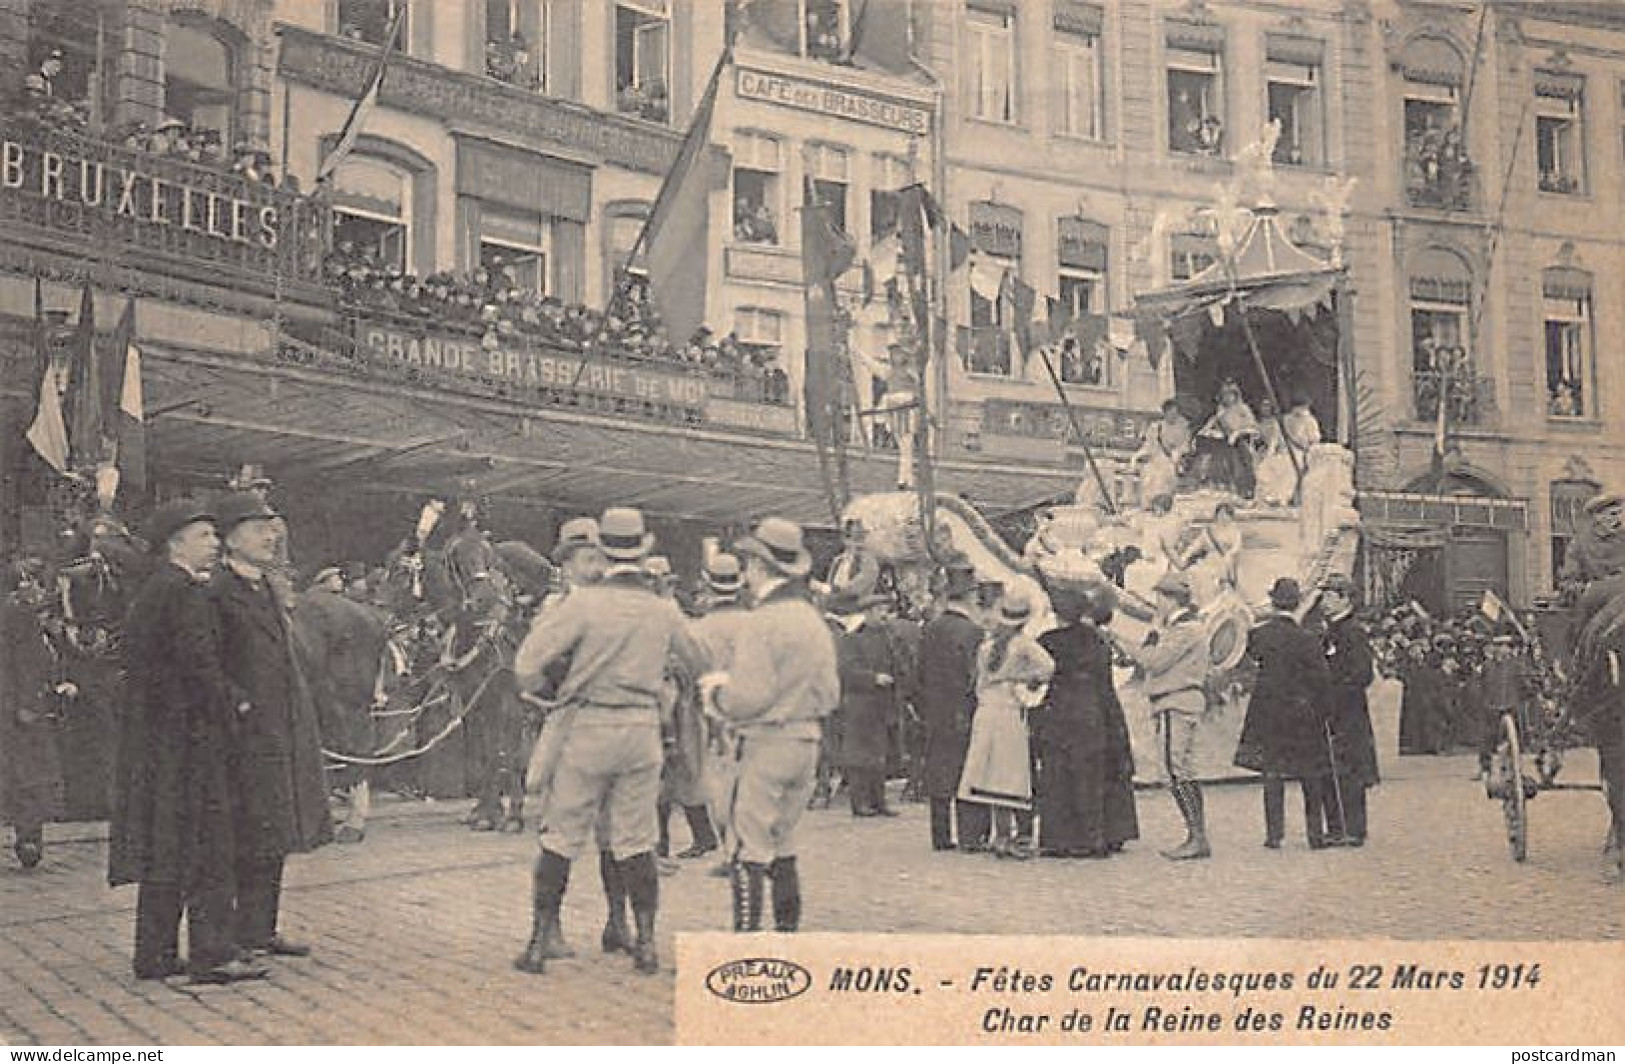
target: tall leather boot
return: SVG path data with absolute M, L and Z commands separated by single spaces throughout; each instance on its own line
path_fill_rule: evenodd
M 513 962 L 518 971 L 539 975 L 545 973 L 546 963 L 550 956 L 549 946 L 560 939 L 560 911 L 570 872 L 570 860 L 549 850 L 543 849 L 536 863 L 533 881 L 533 931 L 524 953 Z
M 1190 782 L 1178 781 L 1171 785 L 1174 797 L 1185 823 L 1187 836 L 1181 845 L 1171 850 L 1161 851 L 1164 857 L 1171 860 L 1185 860 L 1205 858 L 1212 854 L 1206 838 L 1202 796 L 1198 786 Z
M 606 920 L 601 936 L 601 948 L 604 953 L 625 952 L 631 953 L 632 937 L 628 927 L 627 910 L 628 895 L 622 869 L 610 850 L 601 850 L 599 857 L 599 869 L 607 906 Z
M 635 970 L 644 974 L 656 974 L 660 970 L 655 939 L 655 930 L 659 888 L 657 864 L 653 852 L 646 851 L 619 862 L 632 909 L 636 930 L 636 940 L 632 949 Z
M 775 930 L 784 933 L 794 932 L 799 929 L 802 907 L 798 868 L 796 858 L 792 856 L 776 858 L 770 866 L 768 873 L 772 881 L 772 895 Z
M 730 868 L 733 905 L 733 929 L 737 932 L 755 932 L 761 929 L 764 879 L 767 869 L 763 864 L 735 860 Z

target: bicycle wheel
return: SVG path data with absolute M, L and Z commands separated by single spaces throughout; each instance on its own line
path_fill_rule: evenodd
M 1512 712 L 1502 716 L 1503 739 L 1498 754 L 1502 808 L 1507 828 L 1507 837 L 1513 860 L 1523 862 L 1527 856 L 1527 842 L 1528 828 L 1526 799 L 1522 776 L 1522 745 L 1516 720 Z

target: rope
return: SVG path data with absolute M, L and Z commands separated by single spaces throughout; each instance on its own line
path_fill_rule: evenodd
M 324 749 L 322 753 L 330 759 L 342 764 L 374 767 L 389 765 L 427 754 L 459 728 L 467 716 L 478 703 L 488 685 L 503 668 L 499 665 L 493 665 L 472 694 L 465 702 L 464 707 L 435 735 L 425 743 L 411 750 L 396 754 L 385 754 L 370 756 L 347 755 Z

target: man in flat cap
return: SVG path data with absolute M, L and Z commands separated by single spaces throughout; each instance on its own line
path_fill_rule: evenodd
M 219 630 L 222 668 L 240 706 L 234 773 L 237 846 L 237 942 L 241 948 L 269 955 L 306 956 L 310 948 L 280 935 L 278 927 L 283 869 L 288 854 L 308 852 L 332 840 L 317 712 L 294 650 L 287 612 L 281 608 L 270 576 L 278 560 L 280 515 L 255 493 L 239 492 L 226 495 L 216 505 L 217 523 L 225 544 L 225 558 L 209 587 Z
M 231 748 L 247 704 L 226 678 L 216 651 L 217 627 L 206 584 L 220 552 L 214 514 L 190 499 L 159 506 L 148 523 L 146 535 L 162 562 L 131 603 L 124 643 L 128 698 L 121 722 L 109 850 L 109 884 L 139 884 L 133 965 L 136 979 L 156 980 L 190 971 L 194 982 L 225 983 L 264 977 L 266 969 L 238 960 L 233 921 L 235 858 Z M 189 958 L 183 966 L 178 954 L 179 921 L 184 911 L 189 927 Z

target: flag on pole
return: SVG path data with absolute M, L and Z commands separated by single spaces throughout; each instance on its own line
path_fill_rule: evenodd
M 371 112 L 376 106 L 389 59 L 397 47 L 408 4 L 401 3 L 387 28 L 385 38 L 379 55 L 362 93 L 354 103 L 336 144 L 323 161 L 316 176 L 317 187 L 325 186 L 353 148 Z
M 1436 488 L 1442 486 L 1445 475 L 1445 464 L 1449 446 L 1449 423 L 1450 379 L 1449 371 L 1443 367 L 1443 360 L 1435 360 L 1441 367 L 1437 374 L 1437 403 L 1432 462 L 1432 474 Z
M 36 414 L 25 436 L 40 457 L 59 474 L 66 474 L 68 469 L 68 437 L 61 407 L 61 372 L 51 355 L 40 279 L 35 279 L 35 349 L 39 369 Z
M 104 390 L 104 432 L 112 442 L 115 459 L 120 475 L 120 484 L 139 496 L 146 492 L 146 451 L 141 354 L 135 342 L 135 304 L 133 298 L 128 300 L 115 330 L 107 364 L 107 386 Z
M 69 383 L 72 396 L 69 436 L 72 465 L 81 468 L 93 468 L 103 456 L 103 424 L 101 362 L 95 342 L 94 300 L 91 286 L 87 283 L 82 286 L 81 305 L 71 354 L 72 364 Z
M 641 249 L 650 291 L 671 340 L 682 345 L 705 322 L 708 281 L 709 199 L 715 183 L 707 160 L 710 130 L 724 67 L 731 63 L 731 52 L 725 49 L 713 71 L 673 164 L 667 174 L 633 250 L 631 261 L 637 261 Z
M 845 338 L 838 334 L 834 281 L 850 268 L 855 257 L 855 248 L 849 239 L 834 226 L 826 204 L 810 202 L 800 210 L 807 338 L 807 357 L 805 373 L 805 394 L 808 423 L 816 439 L 832 444 L 836 426 L 835 412 L 842 396 L 841 354 Z

